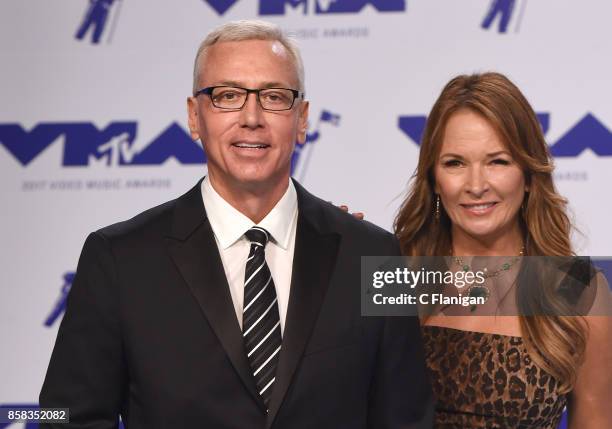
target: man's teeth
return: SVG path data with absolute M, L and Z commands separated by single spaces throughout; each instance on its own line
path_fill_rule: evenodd
M 239 143 L 234 145 L 240 148 L 264 148 L 268 146 L 264 144 L 251 144 L 243 143 Z

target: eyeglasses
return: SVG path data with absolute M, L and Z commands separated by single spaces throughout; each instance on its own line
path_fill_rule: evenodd
M 296 98 L 303 98 L 305 95 L 297 90 L 284 88 L 273 88 L 251 89 L 227 86 L 214 86 L 201 89 L 194 93 L 194 97 L 203 94 L 209 95 L 214 106 L 221 109 L 232 110 L 239 110 L 243 108 L 250 93 L 255 93 L 257 97 L 258 102 L 263 109 L 269 111 L 284 111 L 292 108 Z

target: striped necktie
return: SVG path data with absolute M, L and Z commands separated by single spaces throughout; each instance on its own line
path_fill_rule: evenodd
M 246 264 L 244 294 L 243 327 L 243 338 L 248 359 L 250 363 L 258 390 L 266 406 L 268 406 L 275 379 L 275 374 L 281 346 L 281 334 L 279 313 L 275 288 L 271 273 L 265 259 L 265 246 L 269 239 L 269 234 L 265 229 L 254 226 L 244 234 L 252 244 Z

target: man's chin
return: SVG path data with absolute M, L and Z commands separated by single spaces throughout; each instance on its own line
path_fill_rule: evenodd
M 287 184 L 289 179 L 289 174 L 275 174 L 274 175 L 268 174 L 263 174 L 258 172 L 256 173 L 243 173 L 234 177 L 236 185 L 249 190 L 262 190 L 274 188 L 283 184 Z

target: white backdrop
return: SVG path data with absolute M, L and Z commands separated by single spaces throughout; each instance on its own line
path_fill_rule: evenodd
M 311 103 L 311 140 L 300 154 L 294 175 L 316 195 L 366 212 L 367 218 L 389 230 L 419 154 L 413 124 L 426 115 L 445 83 L 456 74 L 493 70 L 507 74 L 523 91 L 538 113 L 548 114 L 547 140 L 556 154 L 556 182 L 561 193 L 569 199 L 580 234 L 574 240 L 581 254 L 609 255 L 612 164 L 612 58 L 610 54 L 612 3 L 605 0 L 322 0 L 200 0 L 171 1 L 119 0 L 4 0 L 0 5 L 0 183 L 2 206 L 0 265 L 3 273 L 0 306 L 0 403 L 36 403 L 61 315 L 44 324 L 68 288 L 86 233 L 127 217 L 186 192 L 205 172 L 202 155 L 188 138 L 185 101 L 191 90 L 192 62 L 198 44 L 210 29 L 230 19 L 257 18 L 273 21 L 298 36 L 306 67 L 306 94 Z M 80 26 L 88 30 L 81 39 L 76 38 Z M 495 19 L 487 28 L 485 20 L 490 12 Z M 401 116 L 407 125 L 406 132 L 399 126 Z M 94 44 L 96 24 L 101 32 Z

